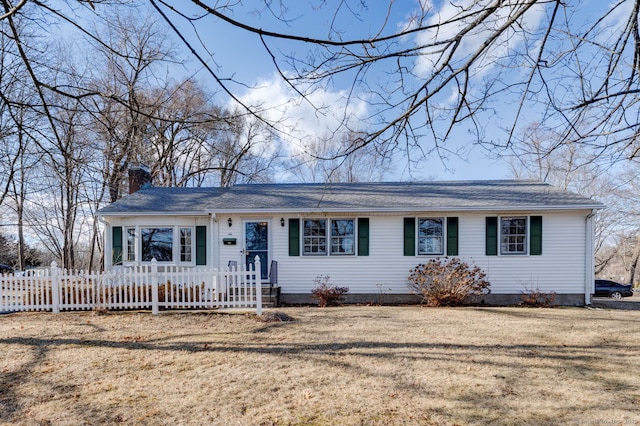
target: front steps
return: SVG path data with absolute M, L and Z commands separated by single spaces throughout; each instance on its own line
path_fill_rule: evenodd
M 262 285 L 262 306 L 266 308 L 269 307 L 275 307 L 279 306 L 280 302 L 280 296 L 281 288 L 276 285 L 272 286 L 266 285 Z

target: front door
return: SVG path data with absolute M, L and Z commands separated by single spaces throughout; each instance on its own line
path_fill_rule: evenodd
M 246 268 L 248 269 L 254 265 L 255 257 L 258 255 L 261 263 L 261 278 L 264 280 L 268 279 L 268 265 L 269 257 L 268 250 L 269 246 L 268 237 L 268 221 L 246 221 L 244 226 L 245 240 L 245 256 Z

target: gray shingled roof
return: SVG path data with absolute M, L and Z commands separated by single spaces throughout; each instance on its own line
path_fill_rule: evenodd
M 541 182 L 517 180 L 485 180 L 478 181 L 355 183 L 309 184 L 257 184 L 237 185 L 230 188 L 164 188 L 154 187 L 141 190 L 99 210 L 99 215 L 192 214 L 247 212 L 388 212 L 418 211 L 531 210 L 595 209 L 604 207 L 601 203 L 570 192 L 564 191 Z

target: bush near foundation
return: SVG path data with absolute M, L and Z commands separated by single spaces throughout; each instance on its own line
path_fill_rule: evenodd
M 330 276 L 326 275 L 327 276 L 318 276 L 314 281 L 315 286 L 311 292 L 311 297 L 317 300 L 319 307 L 338 306 L 343 299 L 345 294 L 349 291 L 349 287 L 341 287 L 329 285 Z
M 429 306 L 455 306 L 473 303 L 482 296 L 490 293 L 490 283 L 486 279 L 486 275 L 478 266 L 471 266 L 457 258 L 445 259 L 430 259 L 426 264 L 420 264 L 415 268 L 411 270 L 408 279 L 408 286 L 412 293 L 422 296 L 422 302 Z
M 554 305 L 556 296 L 556 292 L 544 292 L 537 288 L 534 290 L 527 290 L 521 294 L 521 305 L 528 307 L 550 307 Z

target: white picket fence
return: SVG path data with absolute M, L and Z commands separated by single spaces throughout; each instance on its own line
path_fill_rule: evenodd
M 187 268 L 171 266 L 159 266 L 154 259 L 148 266 L 114 268 L 104 272 L 70 271 L 58 268 L 54 261 L 51 268 L 39 271 L 38 276 L 0 276 L 0 312 L 23 311 L 50 311 L 57 313 L 63 310 L 89 310 L 103 308 L 110 310 L 151 309 L 153 314 L 158 314 L 160 309 L 253 308 L 259 316 L 262 312 L 262 303 L 260 258 L 256 257 L 254 265 L 248 270 L 243 267 L 223 268 Z

